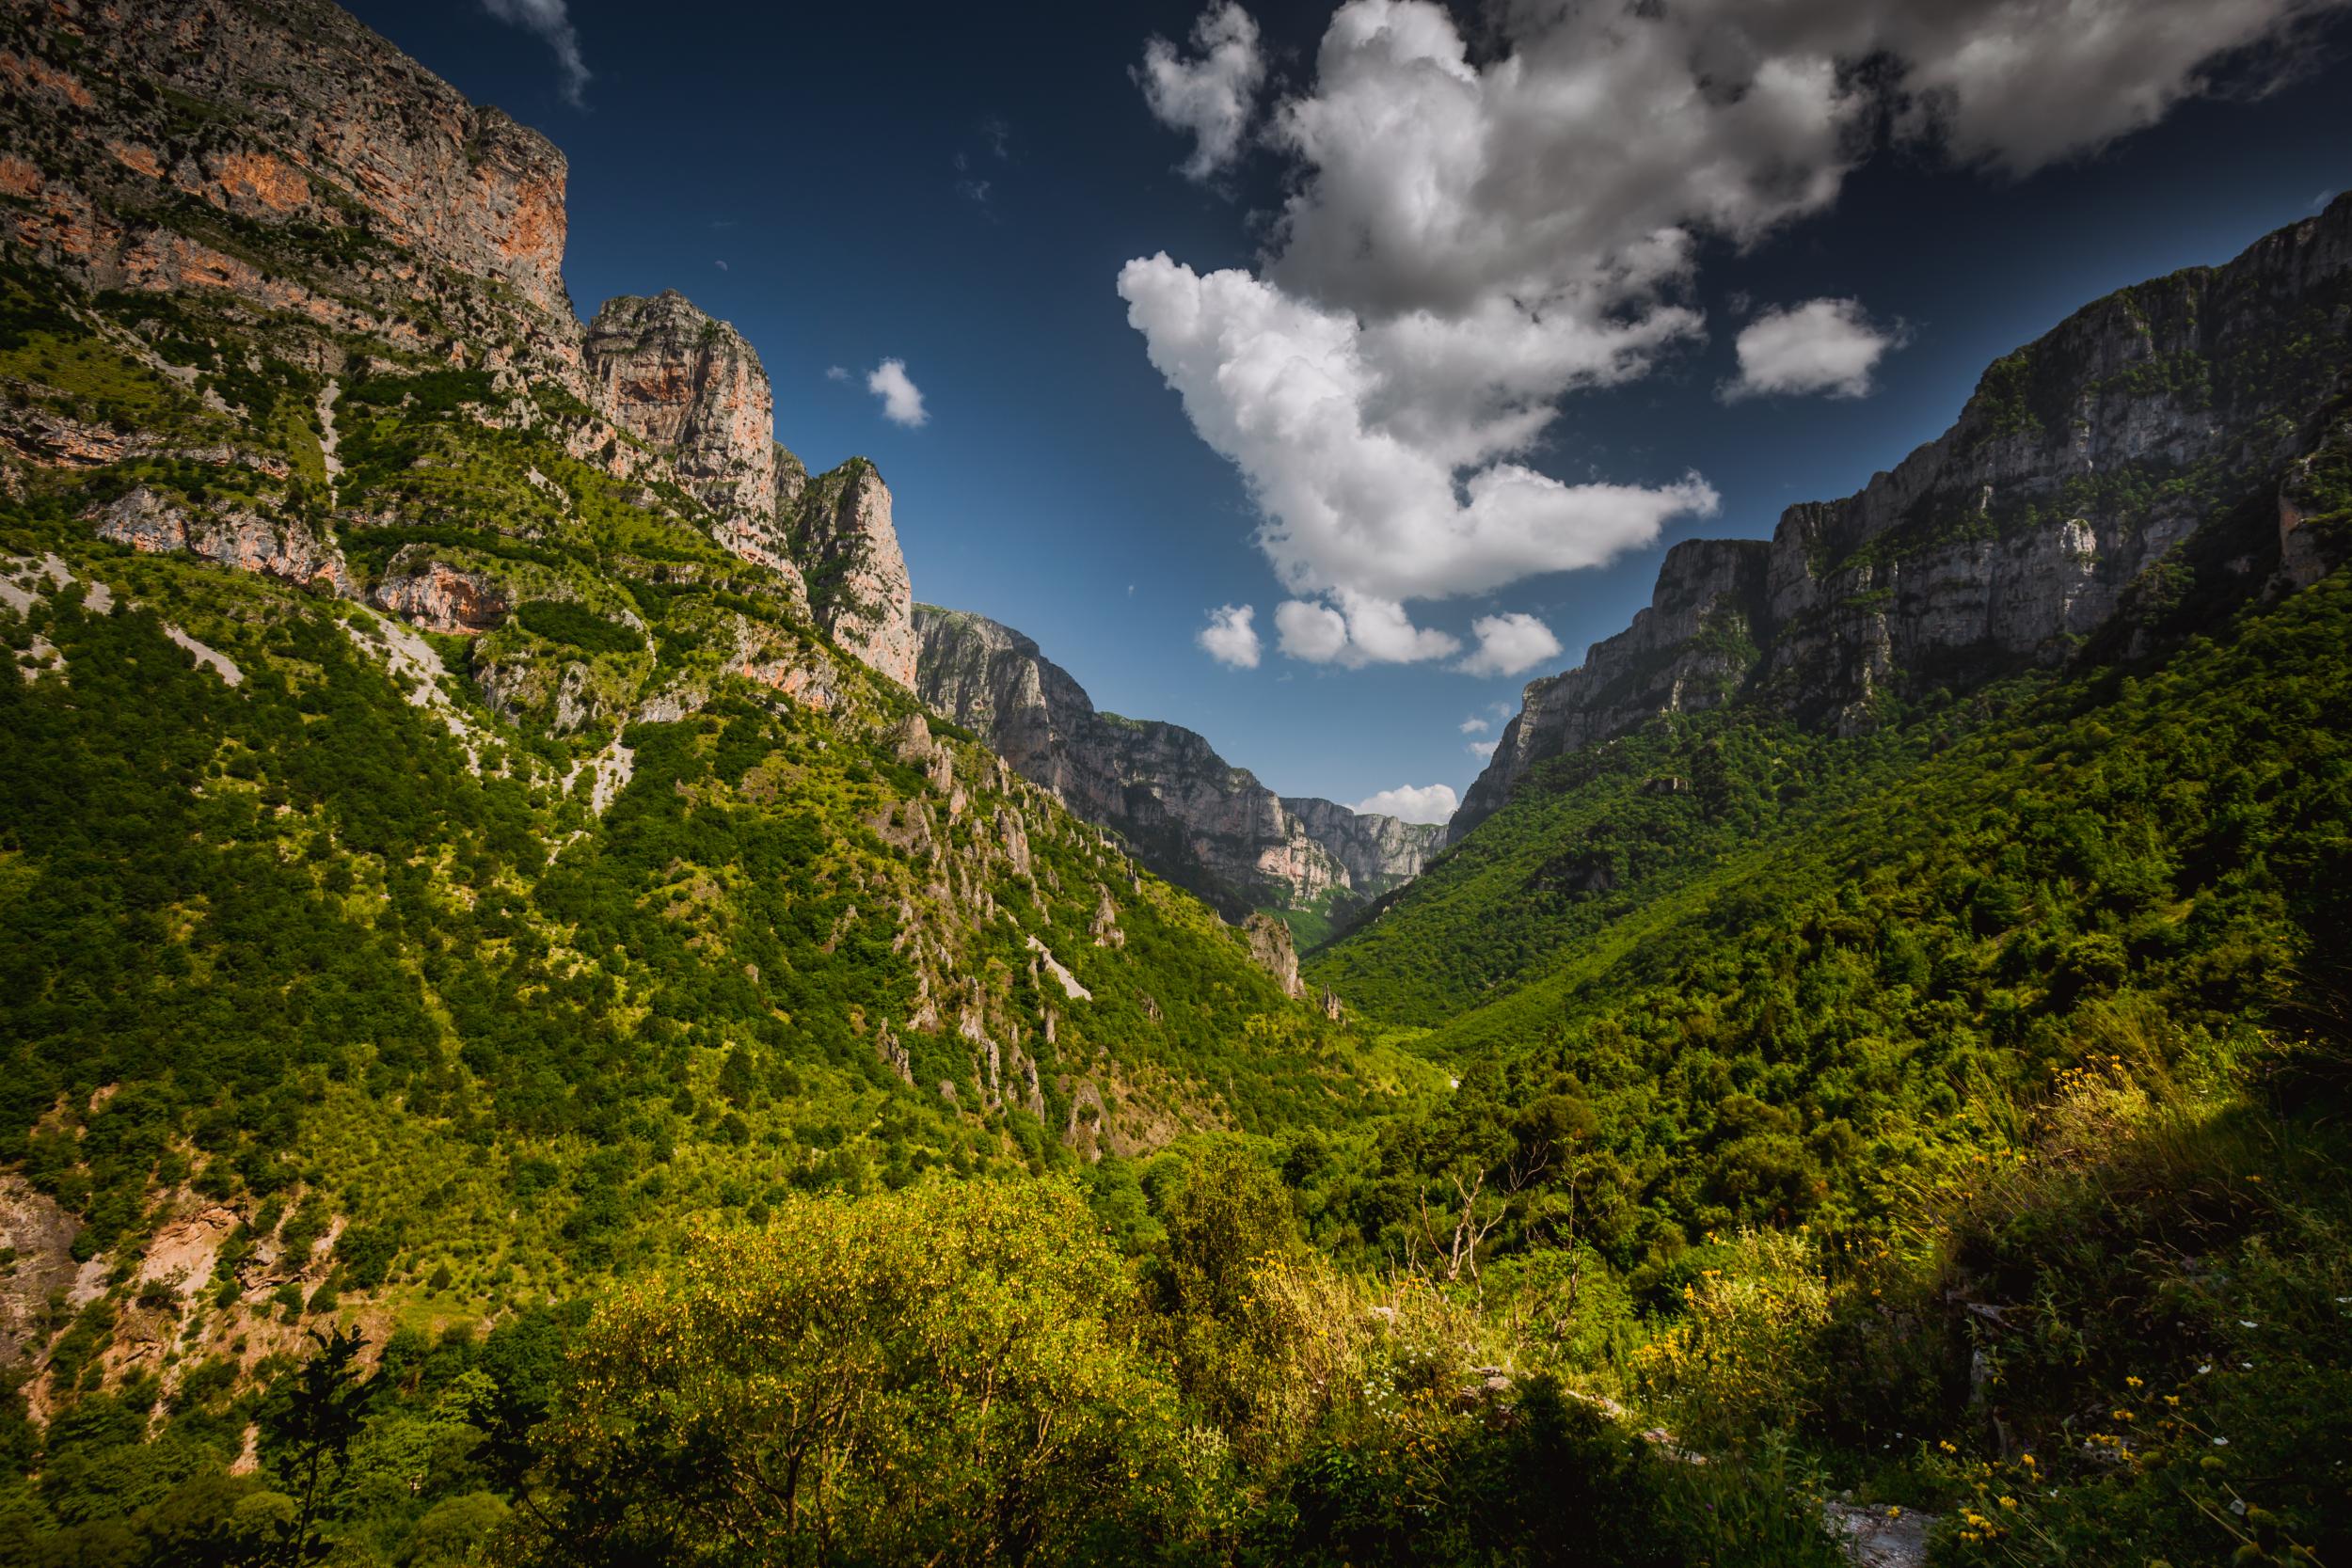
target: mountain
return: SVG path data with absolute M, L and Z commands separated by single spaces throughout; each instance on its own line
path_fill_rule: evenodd
M 1667 553 L 1650 605 L 1626 631 L 1594 645 L 1579 669 L 1535 681 L 1450 828 L 1455 841 L 1502 806 L 1536 764 L 1622 736 L 1659 713 L 1703 711 L 1748 696 L 1843 734 L 1876 723 L 1888 702 L 1967 688 L 2025 666 L 2063 664 L 2084 647 L 2111 652 L 2101 632 L 2154 617 L 2197 547 L 2236 552 L 2209 566 L 2201 593 L 2245 593 L 2274 573 L 2280 583 L 2309 584 L 2342 557 L 2342 541 L 2307 524 L 2300 477 L 2344 447 L 2344 307 L 2352 298 L 2352 201 L 2341 197 L 2319 215 L 2264 238 L 2225 266 L 2191 268 L 2107 295 L 1989 368 L 1952 428 L 1849 498 L 1789 507 L 1770 541 L 1689 541 Z M 2227 533 L 2209 525 L 2243 509 Z
M 1762 790 L 1772 832 L 1800 831 L 1888 783 L 1881 769 L 1915 764 L 1934 716 L 1966 708 L 1967 694 L 2032 672 L 2081 673 L 2155 660 L 2240 610 L 2315 583 L 2350 552 L 2336 479 L 2352 450 L 2352 198 L 2259 241 L 2228 265 L 2185 270 L 2097 301 L 1989 369 L 1953 427 L 1847 500 L 1790 507 L 1771 541 L 1689 541 L 1667 552 L 1650 606 L 1572 671 L 1533 682 L 1496 754 L 1448 829 L 1453 850 L 1308 967 L 1310 976 L 1394 1018 L 1447 1025 L 1560 964 L 1571 950 L 1738 852 L 1764 826 L 1733 803 Z M 1768 777 L 1743 777 L 1726 736 L 1770 736 Z
M 2123 293 L 1994 370 L 1953 433 L 1851 501 L 1792 513 L 1784 542 L 1683 546 L 1638 626 L 1531 699 L 1486 814 L 1455 839 L 1269 793 L 1188 732 L 1104 715 L 1025 638 L 913 602 L 880 474 L 855 457 L 814 477 L 777 440 L 767 372 L 742 336 L 670 293 L 576 313 L 563 281 L 564 161 L 545 139 L 461 97 L 323 0 L 9 0 L 0 7 L 0 1561 L 109 1564 L 913 1562 L 1848 1568 L 1855 1562 L 2343 1561 L 2350 1554 L 2352 1153 L 2352 519 L 2342 205 L 2221 267 Z M 1342 939 L 1300 959 L 1291 922 L 1372 895 Z
M 1335 920 L 1416 876 L 1442 839 L 1443 828 L 1356 812 L 1325 800 L 1279 798 L 1248 771 L 1226 763 L 1201 736 L 1179 726 L 1101 712 L 1076 682 L 1023 634 L 975 614 L 919 605 L 914 614 L 920 647 L 914 689 L 928 705 L 977 734 L 1022 774 L 1083 816 L 1116 831 L 1144 863 L 1238 920 L 1253 909 L 1281 909 L 1310 942 Z
M 372 1324 L 492 1321 L 672 1253 L 690 1215 L 763 1214 L 803 1188 L 1073 1165 L 1148 1151 L 1186 1133 L 1361 1116 L 1426 1077 L 1284 991 L 1289 957 L 1233 928 L 916 703 L 911 597 L 882 478 L 863 458 L 813 477 L 775 442 L 769 380 L 748 342 L 673 292 L 575 316 L 561 276 L 565 164 L 539 135 L 467 102 L 336 8 L 306 0 L 151 5 L 9 7 L 0 45 L 8 151 L 0 158 L 0 620 L 13 673 L 0 684 L 0 860 L 7 884 L 0 1198 L 0 1318 L 35 1419 L 126 1385 L 173 1401 L 200 1366 L 222 1401 L 341 1311 Z

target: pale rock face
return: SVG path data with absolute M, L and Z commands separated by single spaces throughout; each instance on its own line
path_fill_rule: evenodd
M 1652 606 L 1625 632 L 1594 645 L 1581 668 L 1529 684 L 1521 710 L 1449 829 L 1455 839 L 1501 806 L 1534 765 L 1609 739 L 1662 712 L 1703 708 L 1748 693 L 1841 734 L 1867 728 L 1883 691 L 1968 686 L 2026 665 L 2059 663 L 2161 594 L 2157 564 L 2238 578 L 2247 593 L 2308 585 L 2343 559 L 2342 530 L 2310 531 L 2300 487 L 2315 464 L 2348 439 L 2318 420 L 2352 382 L 2352 198 L 2340 198 L 2321 215 L 2270 234 L 2226 266 L 2188 269 L 2099 300 L 1990 369 L 1952 428 L 1847 499 L 1789 507 L 1770 541 L 1689 542 L 1667 554 Z M 2200 529 L 2212 531 L 2201 566 L 2188 559 Z
M 0 218 L 2 228 L 42 258 L 101 287 L 141 289 L 226 287 L 338 325 L 383 328 L 421 298 L 453 301 L 418 264 L 499 284 L 522 310 L 490 303 L 486 290 L 466 307 L 507 310 L 535 362 L 559 371 L 577 360 L 577 330 L 560 273 L 566 234 L 564 158 L 548 141 L 493 108 L 478 107 L 335 6 L 316 0 L 157 0 L 128 7 L 89 0 L 60 0 L 44 8 L 53 25 L 22 38 L 104 37 L 106 50 L 57 59 L 0 50 L 0 112 L 14 153 L 0 176 L 16 201 Z M 344 247 L 331 290 L 261 272 L 236 256 L 137 218 L 139 212 L 193 199 L 246 223 L 350 234 L 364 221 L 367 239 Z M 170 99 L 205 105 L 202 150 L 168 152 L 179 142 Z M 122 76 L 148 79 L 168 92 L 141 102 L 83 73 L 101 58 Z
M 276 577 L 305 586 L 315 584 L 341 595 L 348 595 L 353 588 L 341 550 L 322 542 L 298 523 L 270 520 L 240 508 L 197 511 L 143 485 L 128 492 L 95 515 L 97 535 L 147 553 L 186 552 L 242 571 Z
M 1263 912 L 1251 914 L 1244 926 L 1244 934 L 1255 961 L 1274 976 L 1286 997 L 1296 999 L 1305 994 L 1298 972 L 1298 958 L 1288 924 Z
M 582 352 L 601 406 L 617 424 L 669 458 L 681 484 L 714 513 L 719 542 L 741 557 L 798 578 L 799 574 L 776 528 L 778 489 L 771 385 L 754 349 L 732 326 L 708 316 L 674 290 L 649 298 L 621 296 L 606 302 L 588 327 Z
M 462 570 L 431 557 L 429 552 L 412 546 L 396 556 L 371 593 L 375 605 L 423 629 L 440 633 L 469 635 L 493 629 L 503 623 L 512 608 L 501 588 L 486 577 Z
M 712 319 L 674 291 L 646 299 L 626 296 L 608 302 L 588 328 L 583 356 L 600 404 L 616 423 L 668 458 L 681 483 L 713 512 L 718 541 L 739 556 L 786 575 L 812 618 L 838 645 L 881 673 L 912 689 L 917 657 L 909 575 L 895 531 L 890 492 L 869 462 L 857 457 L 815 479 L 774 439 L 771 387 L 754 349 L 731 325 Z
M 789 548 L 807 578 L 812 614 L 839 645 L 871 668 L 912 690 L 916 687 L 919 641 L 914 624 L 911 581 L 893 525 L 891 494 L 871 463 L 854 457 L 830 472 L 803 481 L 796 458 L 780 466 L 787 476 L 785 503 L 793 513 Z
M 1358 815 L 1326 800 L 1279 799 L 1248 772 L 1227 764 L 1201 736 L 1182 727 L 1099 713 L 1083 689 L 1022 634 L 979 616 L 917 605 L 913 623 L 921 641 L 915 692 L 936 711 L 980 735 L 1014 769 L 1091 820 L 1120 832 L 1141 862 L 1237 919 L 1261 905 L 1303 906 L 1336 893 L 1353 900 L 1374 896 L 1415 876 L 1442 841 L 1442 830 Z

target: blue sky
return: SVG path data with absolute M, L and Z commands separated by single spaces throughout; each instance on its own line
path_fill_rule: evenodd
M 1250 7 L 1262 82 L 1234 156 L 1200 179 L 1197 136 L 1154 116 L 1135 75 L 1154 35 L 1190 83 L 1214 87 L 1189 3 L 1048 8 L 644 6 L 580 0 L 356 0 L 360 17 L 464 90 L 545 131 L 571 159 L 567 280 L 583 315 L 610 295 L 675 287 L 748 335 L 775 382 L 779 438 L 817 468 L 862 452 L 889 481 L 918 597 L 992 615 L 1030 634 L 1108 709 L 1189 724 L 1279 791 L 1355 801 L 1400 785 L 1465 788 L 1479 768 L 1464 721 L 1514 708 L 1523 681 L 1571 665 L 1643 604 L 1663 548 L 1692 534 L 1766 536 L 1788 503 L 1848 493 L 1948 424 L 1986 363 L 2113 286 L 2230 255 L 2352 182 L 2351 32 L 2324 24 L 2293 39 L 2297 69 L 2280 81 L 2280 54 L 2108 59 L 2079 39 L 2026 40 L 2025 64 L 1971 76 L 1984 41 L 1963 33 L 1878 40 L 1950 84 L 1949 117 L 1930 132 L 1890 116 L 1866 156 L 1844 122 L 1829 196 L 1752 186 L 1710 219 L 1678 185 L 1700 161 L 1756 139 L 1726 117 L 1719 141 L 1678 151 L 1692 116 L 1641 122 L 1639 100 L 1599 128 L 1526 132 L 1492 80 L 1440 82 L 1519 148 L 1539 257 L 1498 261 L 1487 294 L 1415 275 L 1372 229 L 1355 252 L 1275 225 L 1286 193 L 1314 195 L 1327 238 L 1393 195 L 1380 145 L 1348 146 L 1342 80 L 1317 48 L 1334 19 L 1331 4 Z M 1122 265 L 1166 252 L 1171 269 L 1245 269 L 1278 306 L 1373 316 L 1404 292 L 1436 290 L 1464 310 L 1557 286 L 1540 321 L 1586 309 L 1597 330 L 1658 329 L 1638 366 L 1514 388 L 1511 406 L 1552 413 L 1534 441 L 1428 436 L 1438 468 L 1467 451 L 1457 483 L 1496 463 L 1533 474 L 1542 495 L 1598 482 L 1650 497 L 1700 476 L 1719 500 L 1592 568 L 1540 571 L 1504 548 L 1446 545 L 1443 516 L 1398 518 L 1414 556 L 1338 539 L 1262 548 L 1251 485 L 1204 437 L 1148 351 L 1183 352 L 1165 323 L 1149 343 L 1119 292 Z M 1741 332 L 1772 309 L 1852 299 L 1882 351 L 1861 397 L 1798 392 L 1728 400 Z M 1294 598 L 1329 619 L 1346 593 L 1400 603 L 1418 631 L 1462 647 L 1415 662 L 1310 662 L 1278 647 L 1277 605 Z M 1613 214 L 1560 221 L 1545 201 L 1581 201 L 1614 178 L 1631 213 L 1661 212 L 1692 236 L 1663 285 L 1588 305 Z M 1293 524 L 1351 480 L 1345 444 L 1318 470 L 1276 438 L 1243 453 Z M 1460 673 L 1482 616 L 1533 616 L 1565 650 L 1510 674 Z M 1535 85 L 1579 44 L 1502 11 L 1470 32 L 1469 72 L 1518 53 Z M 2137 0 L 2154 11 L 2177 6 L 2225 41 L 2270 38 L 2287 0 Z M 1212 609 L 1249 605 L 1261 652 L 1254 669 L 1218 663 L 1195 641 Z M 886 356 L 903 360 L 930 416 L 918 429 L 889 421 L 865 378 Z M 1371 417 L 1454 420 L 1445 388 L 1383 386 Z M 1285 101 L 1327 111 L 1314 135 L 1263 144 Z M 1805 22 L 1826 38 L 1867 26 L 1820 0 Z M 1428 27 L 1438 11 L 1379 8 L 1385 25 Z M 1172 299 L 1187 275 L 1169 270 L 1136 285 Z M 1461 593 L 1421 597 L 1417 562 Z M 2062 93 L 2030 78 L 2042 60 L 2072 73 Z M 1353 86 L 1385 107 L 1377 73 Z M 566 28 L 586 81 L 562 57 Z M 1576 525 L 1619 538 L 1625 521 Z

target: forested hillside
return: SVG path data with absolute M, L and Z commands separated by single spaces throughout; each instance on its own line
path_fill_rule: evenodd
M 1270 921 L 1234 928 L 909 689 L 923 647 L 880 472 L 860 457 L 814 477 L 782 446 L 753 345 L 675 294 L 615 301 L 584 326 L 563 287 L 563 158 L 320 1 L 59 3 L 0 7 L 0 1564 L 779 1563 L 1836 1564 L 1857 1545 L 1943 1564 L 2352 1560 L 2352 1202 L 2343 1116 L 2352 1082 L 2352 593 L 2340 279 L 2265 273 L 2275 339 L 2235 338 L 2219 376 L 2098 373 L 2098 399 L 2147 397 L 2227 462 L 2099 489 L 2078 597 L 2106 617 L 1970 663 L 1925 661 L 1914 563 L 1963 548 L 2032 560 L 2073 517 L 2005 509 L 1939 533 L 1874 500 L 1804 515 L 1784 616 L 1744 548 L 1706 558 L 1605 678 L 1539 682 L 1474 829 L 1308 963 L 1310 1001 Z M 2046 352 L 1986 377 L 1987 459 L 2023 473 L 2064 443 L 2070 385 Z M 1431 835 L 1359 845 L 1375 887 Z

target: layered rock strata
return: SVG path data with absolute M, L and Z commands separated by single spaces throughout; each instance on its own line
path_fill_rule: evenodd
M 2058 663 L 2088 642 L 2106 650 L 2123 621 L 2143 622 L 2193 578 L 2198 593 L 2257 592 L 2312 580 L 2342 556 L 2342 531 L 2310 531 L 2309 475 L 2344 447 L 2352 361 L 2352 198 L 2340 198 L 2321 214 L 2266 236 L 2225 266 L 2189 268 L 2099 300 L 1988 369 L 1953 427 L 1848 498 L 1788 508 L 1770 541 L 1692 541 L 1667 554 L 1652 603 L 1627 631 L 1594 645 L 1580 668 L 1536 681 L 1450 828 L 1455 839 L 1500 807 L 1534 765 L 1611 738 L 1661 713 L 1703 709 L 1746 694 L 1842 733 L 1869 726 L 1883 696 L 1966 687 L 2027 665 Z

